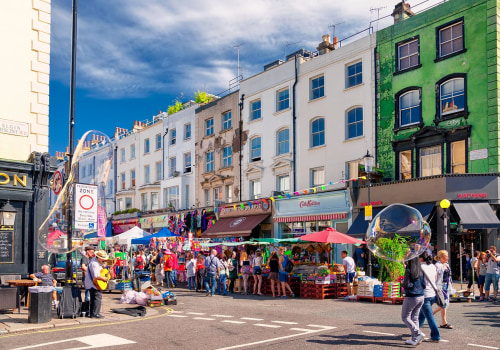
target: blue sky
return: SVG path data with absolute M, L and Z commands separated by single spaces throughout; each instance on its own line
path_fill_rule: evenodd
M 131 129 L 135 120 L 144 121 L 150 119 L 160 111 L 164 111 L 179 97 L 190 98 L 196 90 L 218 93 L 227 89 L 230 80 L 237 76 L 237 50 L 233 45 L 240 44 L 240 64 L 245 79 L 263 70 L 262 66 L 302 47 L 314 52 L 323 34 L 332 34 L 331 24 L 336 24 L 336 36 L 341 39 L 369 27 L 370 21 L 377 20 L 377 12 L 369 9 L 381 7 L 380 18 L 391 14 L 397 0 L 351 0 L 347 1 L 317 0 L 223 0 L 209 1 L 191 0 L 185 1 L 165 0 L 85 0 L 78 2 L 78 29 L 75 113 L 75 140 L 91 129 L 99 130 L 111 137 L 116 127 Z M 52 155 L 57 151 L 64 151 L 69 143 L 69 98 L 72 12 L 70 0 L 52 0 L 50 110 L 49 150 Z M 421 0 L 412 9 L 418 12 L 443 0 Z M 392 24 L 392 16 L 379 21 L 379 29 Z

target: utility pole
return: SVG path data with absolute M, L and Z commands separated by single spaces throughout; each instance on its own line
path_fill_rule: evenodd
M 328 25 L 328 28 L 332 30 L 332 42 L 333 42 L 336 35 L 336 26 L 340 25 L 345 23 L 346 22 L 342 22 L 338 23 L 332 23 Z
M 241 70 L 240 63 L 240 44 L 235 44 L 234 43 L 233 48 L 237 48 L 237 79 L 238 85 L 239 87 L 240 75 L 240 68 Z

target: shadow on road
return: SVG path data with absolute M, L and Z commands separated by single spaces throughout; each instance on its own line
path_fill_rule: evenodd
M 407 344 L 406 346 L 400 336 L 386 336 L 382 335 L 378 336 L 371 335 L 355 334 L 349 334 L 347 335 L 322 335 L 318 336 L 319 339 L 310 339 L 306 341 L 308 342 L 317 344 L 328 345 L 334 345 L 341 346 L 339 345 L 360 346 L 368 346 L 366 345 L 382 346 L 390 348 L 407 348 L 408 346 Z

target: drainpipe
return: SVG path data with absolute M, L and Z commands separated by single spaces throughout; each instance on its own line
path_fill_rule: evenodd
M 292 90 L 292 100 L 293 98 L 292 105 L 292 125 L 293 153 L 293 189 L 292 193 L 296 191 L 296 137 L 296 86 L 298 82 L 298 55 L 295 55 L 295 79 Z
M 374 90 L 375 106 L 374 120 L 375 124 L 374 127 L 375 133 L 374 138 L 375 136 L 374 145 L 374 166 L 377 166 L 377 161 L 376 163 L 377 158 L 378 144 L 378 136 L 377 121 L 377 117 L 378 113 L 377 110 L 378 106 L 377 93 L 377 47 L 375 47 L 374 50 L 374 85 L 375 83 Z
M 242 161 L 243 157 L 242 152 L 242 136 L 243 134 L 242 129 L 243 127 L 242 112 L 244 104 L 244 94 L 242 94 L 240 98 L 239 107 L 239 200 L 241 203 L 242 199 Z
M 113 185 L 114 189 L 113 201 L 114 205 L 114 209 L 115 213 L 117 211 L 116 204 L 116 196 L 118 185 L 117 186 L 118 181 L 117 172 L 117 152 L 118 148 L 117 144 L 115 144 L 114 151 L 114 157 L 113 161 L 114 171 L 114 178 L 115 180 Z

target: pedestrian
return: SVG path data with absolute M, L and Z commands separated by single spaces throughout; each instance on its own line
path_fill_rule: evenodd
M 136 275 L 139 275 L 143 273 L 145 267 L 146 259 L 145 255 L 143 250 L 139 250 L 138 254 L 135 256 L 134 265 L 134 271 Z
M 80 264 L 82 271 L 82 281 L 84 282 L 90 260 L 94 255 L 95 249 L 93 246 L 86 246 L 85 249 L 84 253 L 82 256 Z M 89 301 L 90 299 L 90 291 L 86 289 L 85 290 L 85 297 L 84 301 Z
M 228 265 L 230 283 L 229 286 L 229 293 L 233 294 L 234 293 L 234 289 L 235 281 L 238 277 L 238 265 L 237 258 L 236 260 L 237 255 L 236 251 L 232 251 L 231 256 L 231 257 L 228 262 L 229 266 Z
M 170 250 L 166 248 L 166 252 L 164 255 L 163 262 L 164 266 L 165 278 L 165 287 L 171 289 L 172 287 L 172 279 L 171 274 L 174 263 L 174 259 Z
M 155 283 L 156 281 L 156 259 L 158 254 L 157 250 L 154 250 L 152 254 L 149 262 L 151 278 L 152 283 Z
M 196 287 L 196 260 L 193 255 L 191 251 L 187 253 L 186 262 L 186 274 L 188 282 L 188 286 L 189 290 L 195 289 Z
M 272 251 L 269 261 L 269 266 L 270 270 L 269 275 L 268 277 L 271 282 L 271 289 L 273 297 L 280 297 L 281 295 L 280 289 L 279 274 L 279 259 L 276 251 Z M 275 284 L 276 282 L 277 291 L 277 295 L 275 295 Z
M 240 255 L 240 262 L 241 272 L 243 280 L 243 294 L 248 294 L 248 279 L 251 272 L 251 265 L 247 255 L 246 251 L 243 251 Z
M 485 252 L 481 252 L 478 259 L 476 268 L 478 277 L 477 283 L 478 283 L 479 292 L 480 296 L 480 301 L 484 301 L 485 300 L 484 295 L 484 287 L 486 276 L 487 270 L 487 266 L 488 258 Z
M 95 257 L 90 260 L 88 267 L 88 272 L 85 279 L 85 288 L 90 290 L 90 304 L 89 308 L 90 310 L 89 317 L 100 318 L 104 318 L 104 316 L 100 314 L 102 297 L 102 292 L 96 288 L 96 286 L 94 283 L 94 279 L 104 281 L 102 282 L 106 282 L 110 279 L 106 276 L 101 276 L 101 271 L 105 263 L 109 258 L 105 251 L 101 250 L 96 252 Z
M 41 286 L 51 286 L 53 287 L 52 296 L 52 305 L 56 310 L 58 305 L 57 294 L 57 288 L 60 288 L 60 292 L 63 289 L 59 287 L 55 287 L 57 286 L 57 280 L 54 279 L 52 274 L 50 273 L 50 269 L 49 265 L 42 265 L 41 270 L 41 272 L 33 273 L 35 274 L 30 274 L 30 278 L 37 281 L 41 283 Z
M 446 318 L 447 308 L 449 305 L 449 298 L 452 288 L 452 272 L 448 263 L 449 256 L 447 250 L 440 250 L 435 258 L 436 262 L 437 276 L 436 283 L 437 281 L 437 287 L 442 290 L 445 301 L 444 305 L 441 307 L 437 306 L 437 307 L 433 312 L 434 315 L 439 312 L 441 312 L 441 324 L 438 328 L 449 329 L 453 329 L 452 325 L 448 323 Z
M 419 330 L 419 314 L 423 304 L 424 304 L 424 277 L 420 265 L 419 257 L 415 257 L 407 262 L 405 269 L 404 281 L 403 284 L 405 292 L 405 299 L 404 297 L 401 313 L 401 318 L 403 322 L 411 331 L 411 338 L 405 341 L 406 344 L 411 345 L 418 345 L 423 339 L 425 335 Z
M 173 262 L 171 274 L 171 278 L 172 286 L 174 289 L 177 285 L 177 273 L 179 265 L 178 264 L 178 257 L 176 252 L 174 251 L 171 252 Z
M 429 340 L 431 342 L 438 342 L 441 338 L 439 330 L 432 311 L 432 306 L 436 301 L 436 294 L 435 290 L 437 277 L 437 270 L 436 266 L 432 264 L 432 257 L 426 250 L 420 257 L 421 268 L 424 273 L 425 278 L 424 301 L 419 314 L 419 328 L 422 328 L 426 318 L 431 332 L 431 336 Z
M 261 292 L 262 278 L 262 256 L 261 249 L 257 249 L 252 263 L 253 269 L 254 286 L 253 287 L 253 295 L 257 295 L 264 296 Z
M 214 297 L 216 287 L 216 283 L 219 277 L 219 269 L 221 264 L 217 256 L 217 250 L 213 249 L 210 256 L 205 259 L 205 266 L 206 272 L 205 283 L 205 287 L 207 292 L 206 296 Z
M 199 253 L 197 256 L 196 273 L 196 292 L 202 291 L 203 288 L 206 271 L 204 263 L 205 258 L 203 254 Z
M 355 252 L 354 250 L 355 263 L 358 268 L 362 271 L 366 270 L 365 269 L 365 260 L 364 245 L 359 245 L 361 246 L 356 247 Z
M 500 273 L 499 268 L 500 256 L 496 252 L 496 246 L 490 246 L 489 250 L 485 251 L 488 259 L 487 262 L 487 270 L 485 280 L 485 299 L 491 302 L 496 300 L 498 294 Z M 490 293 L 489 289 L 493 282 L 493 298 L 489 297 Z
M 473 282 L 474 278 L 477 282 L 478 277 L 476 271 L 477 273 L 477 265 L 480 253 L 479 251 L 475 251 L 474 256 L 471 256 L 471 257 L 468 263 L 468 272 L 467 277 L 468 281 L 467 292 L 471 294 L 471 287 L 473 287 Z M 474 292 L 472 288 L 472 293 Z
M 217 294 L 227 296 L 227 279 L 229 275 L 228 267 L 229 265 L 224 255 L 221 255 L 219 258 L 220 263 L 219 268 L 219 270 L 217 282 Z
M 345 279 L 347 284 L 348 290 L 348 296 L 352 296 L 353 295 L 352 286 L 356 272 L 356 265 L 354 261 L 351 257 L 348 256 L 347 251 L 346 252 L 345 250 L 341 252 L 341 256 L 343 260 L 343 262 L 345 273 Z
M 280 246 L 278 250 L 279 256 L 279 272 L 278 277 L 281 284 L 282 294 L 281 298 L 286 298 L 286 291 L 288 290 L 290 293 L 291 297 L 295 297 L 295 295 L 292 291 L 288 283 L 288 272 L 285 271 L 289 258 L 289 256 L 285 254 L 285 248 L 281 246 Z
M 164 266 L 163 264 L 164 254 L 167 250 L 159 249 L 155 261 L 156 264 L 155 271 L 156 282 L 158 286 L 162 286 L 163 285 L 164 277 Z

